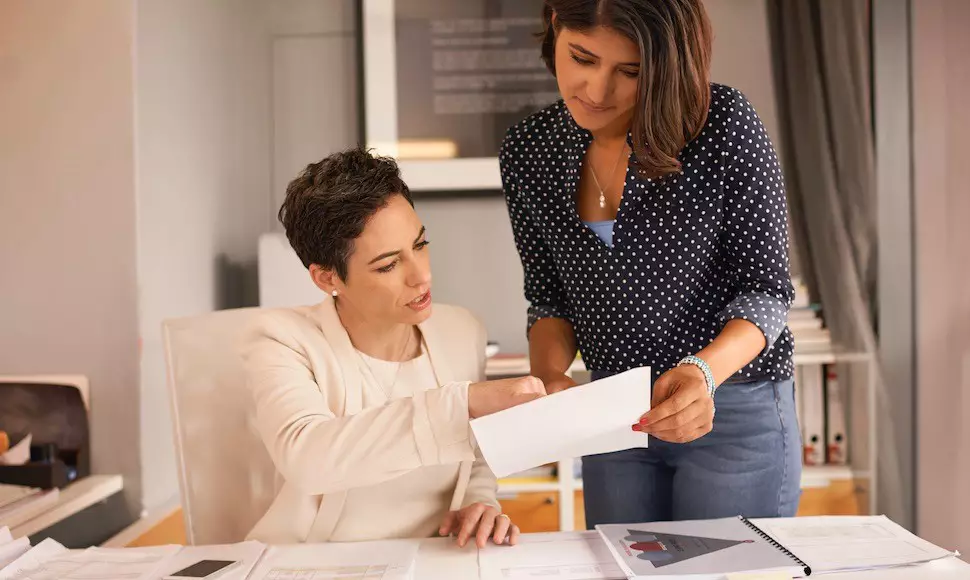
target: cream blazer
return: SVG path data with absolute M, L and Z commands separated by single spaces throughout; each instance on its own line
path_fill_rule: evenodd
M 328 299 L 316 306 L 268 310 L 260 314 L 243 340 L 243 356 L 248 388 L 254 398 L 256 427 L 278 471 L 276 499 L 248 536 L 269 543 L 328 542 L 340 518 L 354 516 L 342 512 L 347 491 L 385 482 L 423 466 L 461 464 L 450 510 L 481 502 L 496 506 L 497 481 L 476 447 L 469 425 L 467 396 L 468 383 L 484 380 L 486 334 L 481 323 L 464 308 L 434 304 L 432 316 L 419 326 L 439 387 L 402 400 L 385 401 L 353 345 L 337 314 L 333 300 Z M 380 522 L 373 522 L 374 538 L 380 537 Z M 409 506 L 395 506 L 395 513 Z

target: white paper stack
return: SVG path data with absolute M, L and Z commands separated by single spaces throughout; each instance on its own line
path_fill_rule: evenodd
M 30 575 L 34 572 L 42 570 L 47 563 L 59 557 L 66 556 L 69 552 L 64 546 L 52 539 L 47 538 L 4 567 L 0 572 L 0 580 L 10 580 L 15 578 L 19 580 L 25 580 L 35 577 Z M 60 578 L 55 574 L 50 574 L 42 578 Z

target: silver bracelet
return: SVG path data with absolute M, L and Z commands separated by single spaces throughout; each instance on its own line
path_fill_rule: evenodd
M 707 386 L 708 393 L 713 399 L 716 386 L 712 371 L 707 363 L 702 359 L 693 355 L 691 355 L 683 358 L 676 366 L 693 365 L 700 369 L 704 375 Z

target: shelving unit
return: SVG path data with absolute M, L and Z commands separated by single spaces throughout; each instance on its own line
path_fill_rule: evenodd
M 810 343 L 804 347 L 797 347 L 794 357 L 794 365 L 862 364 L 866 366 L 865 394 L 866 408 L 866 460 L 849 465 L 804 466 L 800 485 L 803 490 L 826 487 L 835 481 L 847 481 L 864 480 L 868 481 L 868 513 L 876 513 L 877 490 L 876 437 L 877 420 L 875 386 L 875 361 L 872 354 L 842 351 L 829 345 L 814 346 Z M 559 530 L 568 531 L 574 529 L 575 492 L 582 489 L 582 479 L 573 476 L 574 459 L 568 458 L 559 461 L 556 467 L 557 477 L 507 478 L 499 481 L 499 499 L 510 498 L 522 493 L 556 493 L 558 500 Z M 527 375 L 530 371 L 529 358 L 522 356 L 490 359 L 485 371 L 489 378 Z M 585 365 L 578 359 L 567 372 L 578 380 L 580 374 L 586 372 Z M 846 392 L 858 388 L 853 384 Z M 852 451 L 852 458 L 858 457 L 858 453 Z

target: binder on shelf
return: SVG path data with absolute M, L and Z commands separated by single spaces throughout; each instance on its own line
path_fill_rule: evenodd
M 826 436 L 826 463 L 834 465 L 847 465 L 848 452 L 845 410 L 845 399 L 839 383 L 839 379 L 835 365 L 827 365 L 825 379 L 825 390 L 826 418 L 825 422 Z
M 824 365 L 805 365 L 800 368 L 801 384 L 798 388 L 801 392 L 802 408 L 803 464 L 810 466 L 822 465 L 825 461 L 825 413 L 823 377 Z

